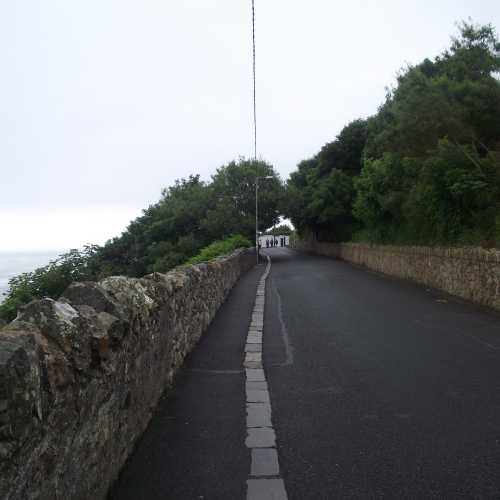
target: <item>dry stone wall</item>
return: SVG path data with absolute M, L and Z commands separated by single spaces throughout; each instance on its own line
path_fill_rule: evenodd
M 166 274 L 155 273 L 142 278 L 110 277 L 98 283 L 86 282 L 72 284 L 59 300 L 44 299 L 28 304 L 14 321 L 0 329 L 0 498 L 7 500 L 96 500 L 106 498 L 107 491 L 147 425 L 160 396 L 171 384 L 186 355 L 199 339 L 241 274 L 254 265 L 255 253 L 242 250 L 208 263 L 178 269 Z
M 332 243 L 320 242 L 312 240 L 296 241 L 295 247 L 299 250 L 326 256 L 334 257 L 390 275 L 412 280 L 479 304 L 500 310 L 500 251 L 493 249 L 471 248 L 451 248 L 375 245 L 351 243 Z

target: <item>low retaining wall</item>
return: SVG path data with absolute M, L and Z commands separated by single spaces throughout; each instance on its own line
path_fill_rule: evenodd
M 500 251 L 477 248 L 457 248 L 409 247 L 347 243 L 328 243 L 309 240 L 310 241 L 296 241 L 295 248 L 304 251 L 337 258 L 390 275 L 412 280 L 479 304 L 500 310 Z
M 207 263 L 183 268 L 164 274 L 155 273 L 139 279 L 112 276 L 98 283 L 89 282 L 72 284 L 59 300 L 45 299 L 29 303 L 14 321 L 0 330 L 0 498 L 7 500 L 74 500 L 103 499 L 148 423 L 160 396 L 169 385 L 185 357 L 199 339 L 241 274 L 254 265 L 255 253 L 241 249 L 230 256 Z

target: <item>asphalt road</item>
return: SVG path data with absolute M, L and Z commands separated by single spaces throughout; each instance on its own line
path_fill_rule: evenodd
M 269 285 L 264 338 L 264 362 L 269 382 L 282 473 L 290 500 L 351 498 L 430 499 L 500 499 L 500 316 L 405 281 L 390 278 L 331 259 L 303 255 L 287 250 L 274 249 L 270 252 L 273 262 Z
M 267 281 L 263 362 L 269 386 L 280 466 L 289 500 L 352 499 L 481 499 L 500 498 L 500 316 L 422 287 L 351 266 L 347 263 L 277 248 L 264 251 L 272 257 L 272 271 Z M 111 500 L 244 500 L 250 465 L 250 453 L 245 447 L 245 382 L 243 370 L 244 344 L 262 265 L 243 276 L 177 377 L 174 392 L 163 399 L 150 426 L 110 494 Z

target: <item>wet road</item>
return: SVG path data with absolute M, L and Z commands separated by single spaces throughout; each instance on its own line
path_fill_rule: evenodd
M 500 498 L 500 315 L 401 280 L 389 278 L 343 262 L 278 248 L 264 251 L 273 258 L 266 286 L 263 344 L 263 360 L 269 391 L 281 473 L 289 500 L 360 498 L 419 499 Z M 264 269 L 261 264 L 241 279 L 177 378 L 174 393 L 163 399 L 149 428 L 110 495 L 110 499 L 183 499 L 244 500 L 251 462 L 249 450 L 245 447 L 245 374 L 243 369 L 245 340 L 252 313 L 257 283 Z
M 268 291 L 264 343 L 264 363 L 268 374 L 282 471 L 290 500 L 349 498 L 439 499 L 476 498 L 500 498 L 500 316 L 408 282 L 390 278 L 331 259 L 304 255 L 276 248 L 272 252 L 273 264 Z

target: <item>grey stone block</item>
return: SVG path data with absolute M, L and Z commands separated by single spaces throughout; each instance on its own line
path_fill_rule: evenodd
M 246 368 L 253 369 L 261 369 L 263 366 L 261 361 L 245 361 L 244 363 L 244 367 Z
M 246 393 L 246 398 L 247 402 L 256 402 L 269 403 L 270 399 L 269 394 L 267 390 L 247 390 Z
M 262 361 L 262 353 L 260 352 L 256 352 L 258 353 L 247 353 L 245 357 L 245 361 Z
M 268 391 L 268 389 L 267 382 L 263 381 L 247 381 L 246 384 L 246 389 L 247 391 L 252 390 L 257 390 Z
M 246 380 L 249 381 L 266 381 L 265 377 L 264 370 L 262 369 L 246 369 Z
M 287 500 L 287 496 L 283 480 L 281 479 L 251 479 L 246 481 L 248 486 L 247 495 L 247 500 Z
M 246 344 L 245 347 L 245 352 L 261 352 L 262 350 L 262 344 Z
M 272 427 L 271 416 L 271 408 L 269 404 L 265 403 L 247 403 L 247 428 L 262 427 Z
M 276 439 L 274 429 L 265 427 L 263 428 L 251 428 L 247 429 L 246 447 L 250 448 L 270 448 L 275 447 Z
M 247 338 L 256 339 L 260 341 L 262 341 L 262 332 L 256 332 L 251 330 L 251 331 L 248 332 Z
M 277 452 L 276 448 L 253 448 L 251 454 L 251 476 L 272 476 L 279 475 L 279 466 Z
M 261 344 L 262 342 L 262 338 L 261 336 L 257 337 L 252 336 L 248 336 L 247 339 L 246 343 L 249 344 Z
M 261 335 L 263 334 L 263 328 L 261 327 L 257 329 L 256 327 L 250 327 L 248 331 L 248 334 L 252 334 Z

